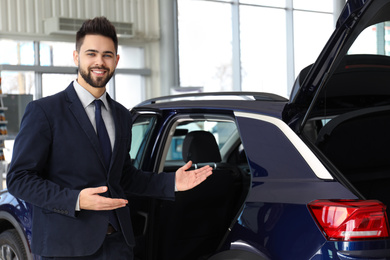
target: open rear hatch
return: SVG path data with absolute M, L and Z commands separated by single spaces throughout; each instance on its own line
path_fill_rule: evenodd
M 315 63 L 302 70 L 294 85 L 289 102 L 286 106 L 283 115 L 283 119 L 318 155 L 335 178 L 353 191 L 360 198 L 364 200 L 379 200 L 387 206 L 387 216 L 390 212 L 390 108 L 390 42 L 388 38 L 390 34 L 390 1 L 380 0 L 362 2 L 364 1 L 349 1 L 340 17 L 335 31 Z

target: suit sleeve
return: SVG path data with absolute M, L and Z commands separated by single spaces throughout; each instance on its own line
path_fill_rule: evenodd
M 45 179 L 46 164 L 49 159 L 52 146 L 52 131 L 50 123 L 44 110 L 37 102 L 33 101 L 27 105 L 21 124 L 20 131 L 15 140 L 12 159 L 7 179 L 7 187 L 10 193 L 16 197 L 41 208 L 58 213 L 70 216 L 75 216 L 75 208 L 79 192 L 78 190 L 71 190 L 67 188 L 61 187 L 55 183 Z
M 125 192 L 127 196 L 135 195 L 138 196 L 145 196 L 164 199 L 170 200 L 174 200 L 175 194 L 175 173 L 167 173 L 163 172 L 161 173 L 147 172 L 137 169 L 133 166 L 131 162 L 130 157 L 127 158 L 129 162 L 126 167 L 122 178 L 122 183 L 124 187 Z

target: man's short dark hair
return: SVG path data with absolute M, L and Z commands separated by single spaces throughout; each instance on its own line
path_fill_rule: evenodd
M 111 38 L 113 40 L 115 47 L 116 53 L 118 50 L 118 41 L 115 27 L 113 25 L 107 18 L 102 16 L 103 17 L 96 17 L 93 19 L 89 19 L 84 22 L 79 30 L 76 35 L 76 50 L 79 51 L 82 44 L 86 35 L 100 35 Z

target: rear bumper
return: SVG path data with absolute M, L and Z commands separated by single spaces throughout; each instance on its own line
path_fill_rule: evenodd
M 315 254 L 311 260 L 329 259 L 352 260 L 373 259 L 390 260 L 390 240 L 374 240 L 372 241 L 344 242 L 326 242 L 322 248 Z

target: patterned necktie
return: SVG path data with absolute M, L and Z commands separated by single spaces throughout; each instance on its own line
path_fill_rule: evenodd
M 103 120 L 101 113 L 101 106 L 103 102 L 100 100 L 96 100 L 94 101 L 95 105 L 95 116 L 97 133 L 101 147 L 103 154 L 105 162 L 106 169 L 108 170 L 110 164 L 112 152 L 111 145 L 108 133 Z

